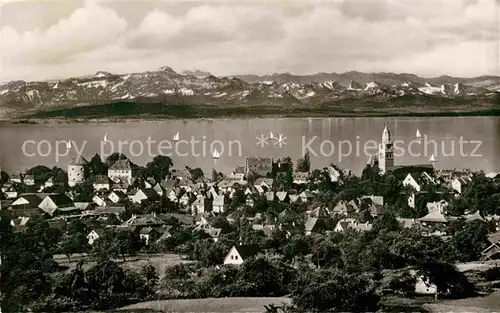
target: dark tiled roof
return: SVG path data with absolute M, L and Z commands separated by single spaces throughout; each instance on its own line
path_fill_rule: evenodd
M 243 245 L 235 246 L 235 248 L 238 252 L 240 256 L 244 259 L 257 255 L 261 250 L 260 246 L 256 244 L 249 244 L 247 245 Z
M 88 162 L 83 156 L 79 155 L 79 156 L 74 157 L 69 164 L 70 165 L 81 165 L 79 166 L 87 165 L 88 163 Z
M 111 170 L 129 170 L 131 169 L 131 165 L 129 160 L 127 159 L 119 159 L 108 168 Z
M 73 200 L 66 195 L 64 194 L 55 194 L 47 196 L 55 203 L 58 208 L 72 206 L 73 204 Z

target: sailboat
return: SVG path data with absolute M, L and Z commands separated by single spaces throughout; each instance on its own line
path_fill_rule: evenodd
M 106 143 L 107 141 L 107 133 L 105 133 L 103 141 Z
M 435 158 L 434 154 L 432 154 L 429 159 L 429 161 L 433 163 L 434 162 L 436 162 L 436 158 Z
M 179 132 L 178 132 L 174 135 L 173 140 L 175 141 L 179 141 Z
M 272 132 L 270 132 L 270 139 L 274 139 L 274 136 Z
M 71 149 L 71 140 L 68 140 L 66 144 L 66 147 L 68 150 Z
M 419 130 L 420 129 L 417 129 L 416 134 L 416 138 L 421 138 L 421 134 Z
M 212 154 L 214 161 L 214 163 L 217 163 L 217 161 L 220 157 L 220 155 L 218 151 L 216 150 L 218 149 L 214 149 L 213 153 Z

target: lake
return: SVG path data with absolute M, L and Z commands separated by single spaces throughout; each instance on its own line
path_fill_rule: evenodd
M 36 165 L 57 166 L 66 170 L 67 162 L 80 151 L 89 160 L 96 153 L 106 156 L 113 152 L 121 151 L 137 164 L 143 165 L 158 154 L 170 155 L 177 169 L 187 165 L 201 168 L 207 173 L 214 169 L 228 174 L 237 165 L 244 165 L 245 156 L 279 157 L 290 156 L 294 162 L 309 150 L 313 169 L 333 163 L 359 174 L 365 165 L 369 155 L 377 152 L 376 144 L 380 142 L 383 129 L 387 125 L 394 143 L 395 165 L 402 165 L 429 163 L 429 158 L 433 153 L 437 160 L 435 167 L 439 169 L 468 168 L 487 172 L 500 170 L 500 117 L 384 118 L 362 118 L 287 118 L 281 119 L 267 118 L 144 121 L 109 123 L 94 123 L 0 124 L 0 168 L 10 173 L 23 171 Z M 213 159 L 215 149 L 220 155 L 220 159 Z M 421 134 L 421 139 L 416 137 L 417 128 Z M 178 131 L 179 139 L 173 140 Z M 65 144 L 71 139 L 71 147 Z

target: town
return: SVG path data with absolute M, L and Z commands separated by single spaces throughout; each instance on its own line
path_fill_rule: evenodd
M 212 172 L 209 176 L 199 168 L 176 168 L 169 157 L 158 155 L 144 166 L 137 166 L 124 155 L 115 152 L 104 161 L 97 154 L 89 160 L 80 155 L 74 157 L 66 169 L 37 166 L 22 173 L 1 173 L 2 261 L 2 308 L 6 311 L 25 309 L 59 312 L 93 309 L 111 309 L 146 300 L 235 297 L 291 297 L 289 304 L 264 306 L 270 312 L 306 312 L 320 312 L 335 308 L 339 311 L 374 311 L 388 308 L 383 299 L 389 295 L 430 299 L 463 298 L 491 292 L 500 283 L 500 272 L 494 260 L 500 258 L 500 174 L 464 170 L 436 170 L 432 164 L 400 165 L 394 157 L 390 130 L 386 127 L 382 133 L 377 155 L 370 158 L 360 177 L 333 164 L 322 169 L 312 169 L 308 154 L 294 163 L 290 158 L 248 157 L 230 173 Z M 154 267 L 150 262 L 134 272 L 124 265 L 141 258 L 154 260 L 159 255 L 178 256 L 176 263 L 161 260 Z M 455 264 L 480 263 L 484 270 L 479 275 Z

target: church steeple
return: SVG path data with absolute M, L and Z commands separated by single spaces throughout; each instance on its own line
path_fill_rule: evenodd
M 391 169 L 394 165 L 393 146 L 390 135 L 389 130 L 386 125 L 382 133 L 382 141 L 379 145 L 379 153 L 378 157 L 379 163 L 379 168 L 382 174 Z
M 392 143 L 391 142 L 391 136 L 388 128 L 387 127 L 386 125 L 385 127 L 382 134 L 382 144 Z

